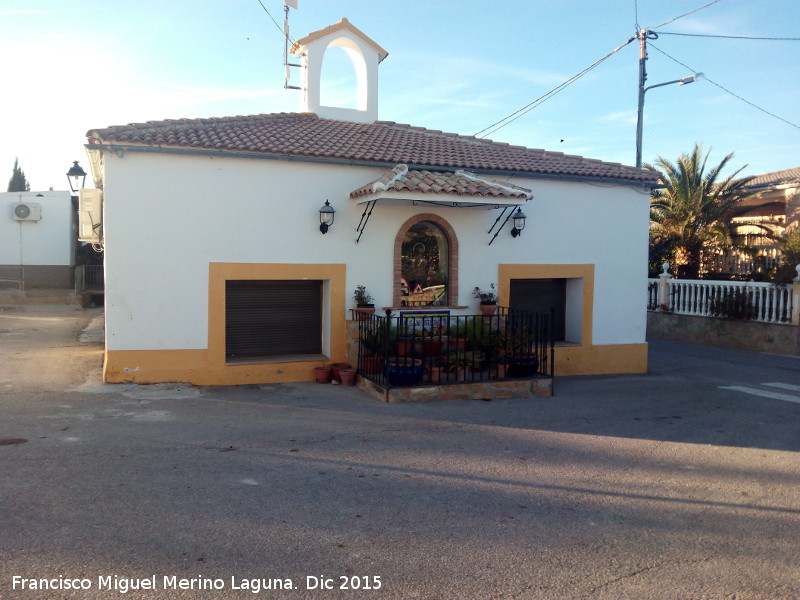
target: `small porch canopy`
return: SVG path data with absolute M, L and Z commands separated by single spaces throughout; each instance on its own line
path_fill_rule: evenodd
M 358 205 L 364 205 L 364 211 L 357 228 L 358 236 L 356 243 L 360 241 L 376 203 L 387 204 L 435 205 L 444 207 L 482 209 L 486 210 L 503 209 L 490 230 L 490 235 L 499 223 L 501 228 L 510 219 L 514 209 L 533 198 L 532 191 L 509 183 L 501 183 L 483 178 L 464 170 L 439 172 L 426 170 L 410 170 L 406 164 L 398 164 L 379 178 L 349 193 L 351 201 Z
M 410 170 L 406 164 L 399 164 L 379 178 L 350 193 L 350 199 L 356 204 L 380 203 L 385 204 L 430 204 L 449 207 L 495 209 L 522 205 L 533 197 L 532 191 L 509 183 L 501 183 L 480 177 L 464 170 L 441 172 L 425 170 Z

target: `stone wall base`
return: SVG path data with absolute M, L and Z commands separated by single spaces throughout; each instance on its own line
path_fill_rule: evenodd
M 542 397 L 550 397 L 553 393 L 553 380 L 548 378 L 509 380 L 440 385 L 394 388 L 387 388 L 359 376 L 359 386 L 366 391 L 380 400 L 386 402 L 415 402 L 449 400 L 479 400 Z
M 706 344 L 738 349 L 792 355 L 800 355 L 800 327 L 786 324 L 776 324 L 654 312 L 648 312 L 647 338 L 657 338 Z

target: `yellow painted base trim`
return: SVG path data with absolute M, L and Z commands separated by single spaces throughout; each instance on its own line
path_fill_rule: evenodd
M 313 367 L 344 361 L 346 352 L 345 331 L 346 327 L 345 290 L 346 268 L 343 264 L 209 263 L 208 335 L 208 348 L 177 350 L 123 350 L 107 351 L 105 355 L 104 381 L 113 383 L 122 382 L 150 383 L 181 382 L 203 385 L 228 385 L 314 381 Z M 299 279 L 322 280 L 328 288 L 327 302 L 323 302 L 323 326 L 329 339 L 323 350 L 330 358 L 324 361 L 319 358 L 281 362 L 262 362 L 227 364 L 225 352 L 225 288 L 227 280 L 295 280 Z
M 556 346 L 555 351 L 555 376 L 578 375 L 621 374 L 642 374 L 647 373 L 648 356 L 648 343 L 635 344 L 606 345 L 592 346 Z
M 209 353 L 206 349 L 192 350 L 108 351 L 105 355 L 104 374 L 104 381 L 111 383 L 153 383 L 180 382 L 198 385 L 230 385 L 276 383 L 285 383 L 314 380 L 313 368 L 324 363 L 318 360 L 277 363 L 253 363 L 232 365 L 216 364 L 209 360 Z

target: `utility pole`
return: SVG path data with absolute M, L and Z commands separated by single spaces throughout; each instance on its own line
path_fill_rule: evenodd
M 642 163 L 642 147 L 643 125 L 643 113 L 645 93 L 645 83 L 647 78 L 646 67 L 647 53 L 646 42 L 648 35 L 652 33 L 648 29 L 637 31 L 637 36 L 639 39 L 639 72 L 638 95 L 637 132 L 636 133 L 636 167 L 641 169 Z M 657 35 L 653 33 L 654 38 Z
M 675 84 L 683 85 L 704 79 L 704 74 L 699 72 L 683 78 L 669 81 L 645 87 L 647 76 L 646 70 L 647 50 L 646 44 L 648 39 L 657 39 L 658 35 L 654 32 L 647 29 L 636 32 L 640 43 L 639 66 L 638 103 L 638 109 L 636 139 L 636 167 L 641 169 L 642 165 L 643 113 L 645 94 L 649 89 Z

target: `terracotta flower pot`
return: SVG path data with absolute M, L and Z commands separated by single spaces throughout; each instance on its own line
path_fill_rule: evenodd
M 362 362 L 361 366 L 362 372 L 369 374 L 375 374 L 380 372 L 382 360 L 380 356 L 366 356 L 362 358 Z
M 453 337 L 449 337 L 449 344 L 453 347 L 460 351 L 466 350 L 467 338 Z
M 348 363 L 332 363 L 331 366 L 331 376 L 333 381 L 337 381 L 338 383 L 342 383 L 342 379 L 340 375 L 340 371 L 347 369 L 352 369 L 352 365 Z
M 340 378 L 342 385 L 349 386 L 354 386 L 356 382 L 357 370 L 350 368 L 346 369 L 341 369 L 339 372 Z
M 363 321 L 369 321 L 376 310 L 374 305 L 358 305 L 356 309 L 358 320 Z
M 479 309 L 483 316 L 489 316 L 494 315 L 497 310 L 497 304 L 480 304 Z
M 438 338 L 429 337 L 423 339 L 422 344 L 422 351 L 424 356 L 429 357 L 434 357 L 440 355 L 442 350 L 442 340 Z
M 329 383 L 331 374 L 331 367 L 315 367 L 314 370 L 315 379 L 317 383 Z

